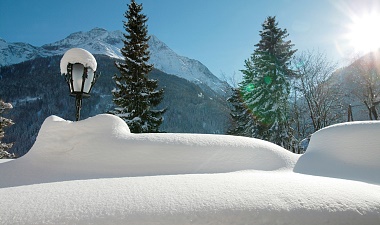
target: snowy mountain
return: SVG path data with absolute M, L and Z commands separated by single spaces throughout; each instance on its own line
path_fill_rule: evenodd
M 122 58 L 120 50 L 123 45 L 122 40 L 124 34 L 120 31 L 114 31 L 110 32 L 101 28 L 95 28 L 87 32 L 78 32 L 71 34 L 63 40 L 37 47 L 23 43 L 8 43 L 0 38 L 0 66 L 8 65 L 18 63 L 39 57 L 44 57 L 58 55 L 63 55 L 69 48 L 82 48 L 87 50 L 93 54 L 102 54 L 114 58 Z M 154 64 L 155 68 L 160 70 L 166 73 L 175 75 L 197 84 L 202 87 L 204 84 L 220 95 L 224 96 L 229 88 L 229 85 L 225 82 L 223 82 L 210 72 L 208 68 L 199 61 L 182 56 L 180 56 L 172 50 L 164 43 L 152 34 L 149 44 L 151 55 L 150 63 Z
M 223 82 L 210 72 L 209 69 L 200 62 L 199 61 L 182 56 L 180 56 L 170 49 L 166 44 L 162 42 L 156 37 L 152 35 L 149 41 L 150 50 L 151 54 L 150 63 L 154 64 L 154 67 L 166 73 L 176 75 L 197 84 L 200 84 L 200 86 L 205 85 L 209 87 L 221 95 L 225 95 L 227 90 L 229 89 L 229 85 L 225 82 Z
M 109 32 L 104 29 L 100 28 L 95 28 L 90 31 L 86 32 L 79 32 L 73 33 L 64 39 L 50 44 L 43 45 L 41 48 L 46 51 L 50 52 L 50 55 L 63 55 L 68 49 L 75 48 L 82 48 L 87 50 L 93 54 L 103 54 L 113 58 L 123 58 L 120 52 L 120 48 L 123 46 L 122 39 L 122 31 L 117 31 Z
M 39 57 L 42 57 L 47 56 L 48 53 L 44 51 L 44 49 L 30 45 L 31 44 L 22 43 L 16 42 L 18 43 L 8 43 L 4 40 L 0 38 L 0 66 L 15 64 L 32 59 Z

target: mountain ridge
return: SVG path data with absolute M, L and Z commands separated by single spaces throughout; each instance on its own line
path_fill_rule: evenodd
M 113 31 L 108 31 L 102 28 L 94 28 L 89 31 L 81 31 L 72 33 L 65 38 L 61 40 L 38 47 L 25 43 L 8 43 L 2 39 L 0 41 L 0 66 L 10 65 L 41 57 L 46 57 L 58 55 L 63 55 L 69 48 L 82 48 L 87 50 L 93 54 L 102 54 L 117 59 L 123 59 L 120 50 L 123 46 L 123 32 L 119 30 Z M 156 36 L 152 35 L 148 43 L 150 47 L 151 56 L 149 63 L 153 64 L 155 68 L 160 70 L 168 74 L 172 74 L 190 81 L 201 86 L 205 85 L 209 87 L 219 95 L 226 96 L 230 87 L 227 82 L 222 81 L 209 71 L 207 67 L 197 60 L 178 55 L 163 42 L 159 40 Z

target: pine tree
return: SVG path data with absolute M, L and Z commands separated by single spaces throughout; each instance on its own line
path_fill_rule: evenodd
M 232 91 L 232 96 L 226 100 L 230 103 L 231 113 L 230 112 L 231 120 L 231 125 L 226 134 L 233 135 L 250 137 L 254 137 L 256 133 L 257 126 L 256 126 L 254 118 L 253 118 L 251 110 L 245 106 L 241 97 L 242 94 L 239 88 L 233 88 Z
M 256 49 L 249 59 L 245 61 L 245 65 L 246 69 L 242 71 L 244 75 L 240 87 L 242 91 L 245 104 L 251 109 L 258 126 L 257 132 L 257 137 L 277 144 L 281 146 L 289 149 L 291 145 L 292 139 L 291 128 L 288 121 L 288 100 L 290 89 L 290 78 L 296 73 L 290 67 L 291 60 L 296 50 L 292 50 L 293 44 L 289 41 L 284 41 L 288 37 L 287 30 L 278 28 L 278 24 L 275 17 L 268 17 L 262 25 L 262 31 L 260 31 L 261 40 L 255 45 Z
M 13 153 L 9 153 L 8 151 L 13 145 L 13 143 L 2 143 L 1 140 L 4 136 L 5 135 L 4 128 L 8 127 L 14 124 L 12 120 L 2 117 L 3 113 L 7 110 L 12 109 L 12 105 L 9 103 L 5 103 L 4 101 L 0 100 L 0 159 L 7 158 L 15 158 L 15 156 Z
M 149 79 L 147 74 L 152 70 L 153 66 L 148 63 L 149 58 L 148 41 L 150 37 L 147 34 L 147 19 L 145 15 L 140 12 L 143 10 L 142 4 L 138 4 L 133 0 L 131 0 L 127 11 L 124 15 L 127 20 L 123 22 L 126 33 L 123 40 L 124 46 L 121 50 L 124 60 L 122 63 L 115 63 L 120 73 L 120 76 L 115 75 L 113 78 L 117 86 L 113 91 L 113 100 L 117 107 L 111 113 L 116 115 L 125 120 L 129 127 L 132 133 L 136 133 L 159 132 L 159 127 L 163 121 L 162 115 L 166 109 L 154 109 L 162 101 L 164 89 L 156 90 L 158 86 L 157 80 Z

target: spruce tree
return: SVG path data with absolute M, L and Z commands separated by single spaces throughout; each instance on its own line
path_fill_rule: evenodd
M 239 88 L 233 88 L 232 91 L 232 96 L 226 100 L 230 103 L 231 113 L 230 112 L 231 120 L 231 125 L 227 132 L 228 135 L 233 135 L 250 137 L 254 137 L 256 133 L 256 129 L 257 129 L 251 110 L 245 106 L 241 97 L 242 93 Z
M 292 49 L 294 45 L 289 41 L 284 40 L 288 37 L 287 30 L 279 28 L 275 17 L 267 17 L 263 24 L 260 33 L 261 38 L 250 58 L 244 62 L 246 69 L 242 70 L 243 74 L 243 80 L 240 85 L 241 90 L 243 93 L 244 102 L 251 111 L 258 125 L 257 133 L 257 137 L 274 143 L 286 148 L 290 149 L 292 141 L 292 132 L 288 120 L 288 115 L 289 111 L 288 104 L 288 100 L 290 89 L 290 78 L 296 73 L 290 67 L 291 61 L 296 50 Z
M 138 4 L 133 0 L 131 0 L 128 9 L 124 15 L 127 21 L 124 21 L 124 28 L 126 32 L 123 42 L 125 46 L 120 50 L 125 60 L 120 63 L 116 62 L 115 64 L 120 73 L 120 76 L 115 75 L 113 78 L 117 86 L 113 91 L 113 101 L 117 107 L 111 113 L 116 115 L 123 119 L 129 126 L 131 132 L 136 133 L 159 132 L 159 127 L 163 121 L 162 115 L 166 109 L 156 109 L 157 105 L 161 102 L 164 93 L 163 89 L 157 90 L 158 85 L 157 80 L 149 79 L 148 74 L 154 66 L 148 63 L 150 57 L 148 42 L 149 38 L 146 24 L 147 18 L 142 12 L 142 4 Z
M 8 151 L 13 145 L 13 143 L 2 143 L 1 141 L 5 134 L 4 129 L 5 128 L 10 126 L 14 124 L 12 120 L 10 119 L 4 118 L 3 115 L 4 112 L 10 109 L 12 109 L 12 105 L 9 103 L 5 103 L 4 101 L 0 100 L 0 159 L 9 158 L 15 158 L 15 156 L 13 153 L 9 153 Z

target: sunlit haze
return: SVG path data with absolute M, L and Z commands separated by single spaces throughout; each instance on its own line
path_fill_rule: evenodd
M 355 49 L 357 51 L 365 53 L 378 49 L 380 46 L 380 29 L 378 28 L 380 23 L 380 14 L 376 13 L 377 14 L 369 14 L 354 18 L 352 24 L 349 25 L 350 30 L 348 37 L 352 45 Z

